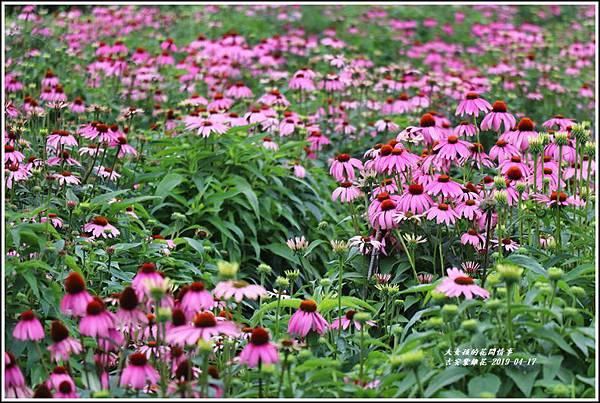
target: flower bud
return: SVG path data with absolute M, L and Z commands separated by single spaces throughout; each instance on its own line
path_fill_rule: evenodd
M 328 287 L 331 286 L 332 282 L 331 279 L 327 278 L 322 278 L 319 283 L 320 283 L 320 285 L 324 287 Z
M 93 392 L 92 395 L 93 398 L 110 398 L 111 396 L 110 391 L 108 390 L 99 390 Z
M 506 181 L 504 177 L 502 176 L 497 176 L 495 177 L 494 178 L 494 185 L 495 189 L 499 190 L 506 189 Z
M 485 307 L 490 310 L 492 311 L 496 310 L 502 306 L 504 304 L 499 299 L 493 298 L 495 299 L 490 299 L 485 302 Z
M 557 267 L 552 267 L 548 269 L 548 275 L 551 281 L 557 281 L 559 280 L 563 277 L 564 273 L 565 272 L 561 269 Z
M 287 278 L 292 281 L 296 280 L 300 275 L 300 274 L 299 270 L 295 269 L 297 270 L 287 270 L 284 272 Z
M 570 289 L 573 294 L 574 295 L 579 298 L 584 297 L 586 294 L 585 289 L 581 287 L 577 286 L 571 286 Z
M 239 263 L 234 263 L 223 261 L 219 261 L 217 264 L 218 272 L 221 277 L 226 278 L 234 278 L 236 275 L 238 271 L 239 267 Z
M 564 384 L 560 383 L 558 383 L 548 387 L 547 388 L 552 396 L 555 397 L 570 397 L 571 394 L 570 387 Z
M 568 317 L 575 317 L 579 316 L 579 310 L 575 308 L 571 307 L 565 307 L 563 310 L 563 316 Z
M 507 285 L 511 285 L 518 282 L 523 272 L 523 268 L 513 263 L 504 262 L 506 263 L 498 263 L 496 266 L 496 270 L 500 276 L 501 280 L 503 280 Z
M 257 271 L 262 274 L 269 274 L 272 272 L 272 268 L 268 264 L 262 263 L 257 267 Z
M 326 221 L 320 221 L 317 226 L 318 229 L 320 230 L 324 230 L 328 227 L 329 223 Z
M 171 320 L 171 318 L 172 312 L 170 308 L 165 308 L 159 307 L 157 311 L 157 322 L 162 323 L 164 323 Z
M 416 368 L 424 359 L 424 354 L 423 350 L 420 349 L 390 357 L 390 362 L 393 367 L 397 367 L 402 366 L 406 368 Z
M 442 314 L 447 317 L 451 317 L 457 314 L 458 310 L 458 306 L 454 304 L 445 304 L 442 308 Z
M 213 348 L 213 344 L 212 341 L 207 341 L 202 338 L 200 338 L 197 343 L 198 349 L 200 353 L 208 354 L 212 352 Z
M 442 318 L 440 317 L 430 317 L 425 323 L 425 327 L 427 328 L 431 328 L 435 329 L 440 328 L 442 327 L 444 322 Z
M 465 330 L 473 332 L 473 331 L 477 330 L 478 321 L 475 319 L 467 319 L 469 320 L 464 320 L 461 324 L 461 328 L 463 328 Z
M 171 220 L 176 221 L 186 221 L 186 217 L 184 214 L 177 212 L 173 212 L 171 215 Z
M 501 298 L 503 298 L 507 296 L 507 288 L 505 287 L 498 287 L 496 291 L 498 296 Z
M 290 282 L 287 278 L 279 276 L 275 279 L 275 284 L 278 288 L 279 289 L 285 289 L 289 287 L 290 283 Z
M 540 155 L 543 151 L 544 146 L 543 143 L 542 139 L 538 137 L 529 137 L 528 142 L 529 140 L 529 152 L 533 155 Z
M 521 194 L 522 193 L 527 189 L 527 184 L 523 182 L 518 182 L 515 186 L 516 191 Z
M 586 142 L 585 145 L 584 150 L 586 154 L 590 157 L 591 157 L 595 156 L 595 152 L 596 146 L 595 148 L 595 143 L 591 142 Z
M 545 147 L 546 145 L 550 144 L 550 136 L 547 134 L 549 133 L 541 133 L 539 137 L 543 146 Z
M 563 146 L 567 145 L 569 141 L 568 134 L 565 132 L 559 132 L 554 135 L 554 137 L 555 143 L 559 146 Z
M 487 276 L 486 281 L 489 285 L 491 288 L 501 282 L 500 277 L 498 273 L 491 273 Z
M 497 190 L 499 191 L 495 192 L 494 197 L 495 201 L 500 205 L 503 206 L 507 205 L 508 199 L 508 195 L 506 191 L 504 190 Z

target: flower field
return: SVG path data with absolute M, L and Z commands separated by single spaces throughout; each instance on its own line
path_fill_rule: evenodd
M 4 5 L 4 77 L 3 398 L 597 398 L 596 349 L 596 5 L 299 5 L 158 5 L 114 6 Z

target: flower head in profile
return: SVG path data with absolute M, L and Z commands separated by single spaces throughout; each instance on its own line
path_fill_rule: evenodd
M 485 299 L 489 298 L 489 292 L 483 288 L 475 284 L 475 280 L 464 272 L 456 268 L 447 269 L 448 276 L 443 280 L 441 284 L 437 286 L 436 291 L 443 293 L 448 297 L 457 297 L 461 295 L 464 295 L 466 299 L 473 299 L 474 296 L 479 296 Z
M 317 311 L 317 305 L 315 301 L 311 300 L 303 300 L 300 304 L 299 308 L 292 316 L 288 324 L 288 334 L 303 337 L 305 337 L 311 330 L 321 335 L 324 334 L 328 326 L 329 326 L 327 322 Z
M 466 115 L 471 115 L 478 116 L 480 112 L 486 113 L 493 109 L 489 102 L 479 97 L 479 93 L 471 91 L 465 95 L 465 99 L 460 102 L 456 110 L 456 114 L 461 116 Z
M 230 281 L 223 281 L 217 284 L 213 292 L 216 297 L 225 300 L 230 298 L 239 303 L 244 299 L 256 300 L 260 297 L 266 296 L 267 292 L 265 288 L 256 284 L 251 284 L 243 280 L 232 280 Z
M 269 341 L 269 334 L 264 328 L 258 327 L 253 329 L 251 333 L 249 342 L 242 351 L 239 357 L 240 363 L 246 365 L 250 368 L 254 368 L 260 363 L 268 365 L 278 362 L 279 358 L 277 350 L 277 346 Z
M 307 248 L 308 247 L 308 243 L 303 235 L 299 237 L 291 238 L 287 240 L 286 244 L 292 251 L 296 252 L 301 251 Z
M 112 238 L 119 235 L 120 231 L 112 225 L 111 225 L 106 217 L 102 216 L 95 216 L 91 221 L 87 223 L 83 226 L 83 230 L 92 234 L 92 237 L 97 238 L 101 237 L 106 238 Z
M 143 353 L 137 352 L 131 354 L 129 357 L 129 364 L 123 370 L 120 381 L 120 385 L 126 387 L 131 387 L 135 389 L 144 389 L 148 384 L 155 385 L 160 378 L 159 372 L 149 364 L 146 356 Z

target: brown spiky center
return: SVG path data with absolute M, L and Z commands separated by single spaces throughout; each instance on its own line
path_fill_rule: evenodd
M 350 159 L 350 155 L 345 153 L 341 153 L 343 154 L 338 155 L 337 160 L 339 162 L 343 162 L 341 163 L 348 162 Z
M 455 277 L 454 281 L 456 284 L 461 285 L 470 285 L 474 284 L 474 279 L 469 276 L 460 276 L 456 278 Z
M 530 118 L 524 117 L 519 122 L 516 128 L 520 131 L 524 131 L 528 132 L 530 131 L 534 131 L 535 126 L 533 122 Z
M 303 300 L 300 305 L 300 309 L 304 312 L 311 313 L 316 312 L 317 308 L 317 305 L 315 301 L 311 300 Z
M 203 291 L 205 290 L 205 286 L 203 282 L 197 281 L 199 282 L 193 282 L 190 287 L 191 290 L 197 292 Z
M 442 174 L 438 176 L 438 182 L 443 183 L 448 183 L 450 181 L 450 177 L 448 175 Z
M 68 338 L 69 334 L 69 332 L 67 328 L 60 321 L 56 320 L 52 322 L 50 330 L 51 339 L 52 339 L 54 343 L 58 343 Z
M 259 327 L 256 328 L 251 331 L 250 342 L 254 345 L 258 345 L 256 346 L 267 344 L 269 341 L 269 335 L 267 331 L 263 328 Z
M 62 381 L 59 385 L 59 391 L 63 394 L 68 394 L 72 392 L 72 386 L 70 382 L 65 380 L 66 381 Z
M 507 111 L 507 106 L 505 102 L 498 100 L 494 102 L 492 106 L 492 111 L 495 112 L 506 113 Z
M 137 295 L 135 291 L 132 287 L 128 286 L 122 292 L 119 297 L 119 303 L 121 308 L 130 311 L 135 310 L 139 302 Z
M 83 278 L 80 274 L 76 272 L 71 272 L 68 276 L 65 281 L 65 288 L 67 293 L 71 295 L 78 294 L 86 289 L 85 282 Z
M 354 320 L 353 319 L 356 313 L 356 310 L 351 310 L 353 309 L 349 310 L 348 310 L 345 315 L 346 319 L 350 320 Z
M 568 197 L 566 193 L 562 192 L 561 191 L 559 195 L 556 191 L 553 191 L 551 194 L 550 199 L 554 201 L 559 200 L 559 202 L 564 202 L 566 201 Z
M 422 185 L 418 184 L 412 184 L 410 185 L 409 186 L 409 193 L 412 195 L 419 195 L 423 194 L 424 189 Z
M 96 216 L 92 221 L 94 225 L 104 226 L 108 225 L 108 220 L 106 217 L 100 216 Z
M 154 273 L 156 270 L 156 266 L 155 264 L 151 262 L 146 262 L 148 263 L 143 263 L 140 268 L 142 273 L 149 274 Z
M 216 318 L 214 314 L 210 312 L 200 312 L 195 315 L 193 322 L 195 327 L 205 328 L 217 326 L 217 322 Z
M 521 170 L 518 166 L 512 166 L 507 170 L 506 175 L 508 179 L 515 181 L 521 179 L 523 176 Z
M 454 135 L 449 135 L 451 136 L 448 136 L 447 140 L 449 144 L 454 144 L 458 143 L 458 136 Z
M 432 114 L 428 113 L 427 113 L 423 115 L 420 120 L 420 126 L 423 127 L 430 127 L 435 126 L 435 120 Z
M 100 314 L 105 311 L 105 307 L 103 302 L 100 298 L 96 297 L 91 301 L 89 302 L 86 309 L 86 313 L 89 315 L 95 316 Z
M 394 201 L 390 199 L 385 199 L 381 204 L 381 210 L 384 211 L 394 210 L 396 207 L 396 205 Z
M 129 358 L 130 364 L 134 366 L 138 366 L 141 367 L 146 365 L 147 363 L 147 358 L 143 353 L 137 352 L 136 353 L 132 353 Z
M 447 211 L 449 209 L 449 205 L 444 203 L 440 203 L 439 205 L 438 203 L 438 209 L 443 211 Z

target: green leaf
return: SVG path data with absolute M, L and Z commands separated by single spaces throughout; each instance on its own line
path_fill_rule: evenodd
M 293 298 L 288 299 L 283 299 L 279 301 L 274 301 L 263 305 L 260 309 L 255 312 L 251 319 L 251 324 L 256 325 L 262 316 L 267 312 L 276 309 L 279 303 L 280 308 L 292 308 L 297 309 L 302 301 L 301 299 Z
M 445 386 L 453 383 L 461 379 L 468 373 L 469 373 L 469 369 L 464 367 L 456 367 L 454 366 L 445 368 L 444 370 L 433 377 L 425 391 L 424 390 L 425 397 L 429 397 L 433 396 L 436 392 Z
M 499 389 L 501 384 L 501 380 L 497 376 L 493 374 L 486 374 L 484 375 L 478 376 L 471 379 L 468 383 L 468 389 L 470 397 L 475 397 L 473 398 L 481 397 L 482 393 L 488 393 L 496 395 Z
M 310 243 L 303 256 L 303 257 L 307 257 L 317 246 L 328 242 L 324 241 L 325 240 L 315 240 Z
M 288 246 L 280 243 L 273 243 L 268 245 L 264 245 L 263 248 L 268 250 L 277 255 L 297 264 L 300 263 L 298 258 Z
M 198 252 L 198 253 L 203 254 L 204 250 L 202 243 L 194 239 L 187 237 L 183 237 L 184 241 L 185 239 L 189 245 Z
M 156 196 L 164 197 L 173 189 L 177 186 L 184 180 L 184 176 L 174 173 L 168 173 L 162 180 L 158 185 L 155 192 Z
M 532 332 L 531 335 L 540 338 L 553 342 L 556 346 L 574 356 L 577 356 L 577 353 L 567 344 L 562 336 L 552 329 L 546 328 L 539 328 Z
M 531 391 L 536 378 L 541 369 L 537 368 L 527 372 L 518 370 L 514 368 L 507 368 L 506 373 L 515 383 L 519 389 L 526 397 L 530 397 Z
M 376 310 L 375 308 L 366 302 L 358 298 L 349 296 L 342 296 L 341 303 L 343 307 L 358 308 L 363 308 L 375 312 Z M 321 301 L 318 306 L 318 311 L 322 314 L 327 312 L 338 307 L 338 298 L 329 298 Z

